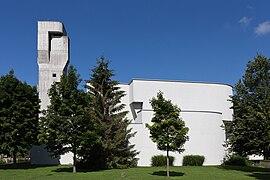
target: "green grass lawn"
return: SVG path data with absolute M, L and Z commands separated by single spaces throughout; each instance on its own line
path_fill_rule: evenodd
M 125 169 L 104 170 L 100 171 L 82 171 L 75 174 L 72 173 L 72 167 L 70 166 L 58 165 L 60 166 L 34 166 L 23 164 L 19 164 L 15 166 L 11 165 L 0 165 L 0 179 L 7 180 L 26 180 L 24 179 L 39 180 L 45 179 L 66 180 L 89 179 L 93 180 L 114 179 L 135 179 L 133 180 L 150 179 L 156 180 L 163 179 L 167 179 L 166 174 L 166 167 L 141 167 Z M 232 180 L 237 179 L 253 179 L 270 180 L 270 169 L 259 168 L 254 167 L 220 166 L 189 167 L 185 166 L 186 167 L 171 167 L 170 169 L 171 175 L 170 179 L 201 179 L 199 180 L 208 179 L 206 180 L 212 179 L 216 180 L 223 179 L 228 179 Z

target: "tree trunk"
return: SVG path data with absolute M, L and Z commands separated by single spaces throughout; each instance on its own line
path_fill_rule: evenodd
M 167 177 L 171 176 L 169 174 L 169 150 L 167 148 L 167 159 L 166 157 L 167 161 Z
M 16 151 L 13 151 L 13 164 L 16 164 L 17 163 L 17 159 L 16 155 L 17 155 Z
M 76 173 L 76 166 L 77 164 L 76 153 L 73 153 L 74 157 L 73 155 L 73 173 Z

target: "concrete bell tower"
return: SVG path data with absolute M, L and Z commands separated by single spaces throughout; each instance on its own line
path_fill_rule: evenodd
M 39 83 L 38 87 L 39 93 L 39 97 L 41 101 L 41 110 L 47 109 L 47 107 L 50 103 L 50 100 L 48 96 L 48 91 L 54 81 L 59 82 L 61 77 L 62 73 L 66 71 L 69 63 L 69 39 L 63 24 L 64 23 L 52 21 L 38 21 L 38 53 L 39 78 Z
M 38 21 L 38 32 L 37 45 L 38 55 L 39 77 L 39 85 L 38 83 L 39 98 L 41 101 L 41 110 L 47 109 L 47 106 L 51 103 L 48 95 L 49 90 L 54 82 L 59 82 L 61 76 L 67 69 L 69 62 L 69 39 L 63 24 L 61 22 L 47 21 Z M 69 164 L 72 159 L 71 154 L 67 154 L 62 156 L 58 158 L 52 158 L 50 154 L 46 149 L 44 145 L 33 145 L 31 151 L 30 149 L 31 164 Z

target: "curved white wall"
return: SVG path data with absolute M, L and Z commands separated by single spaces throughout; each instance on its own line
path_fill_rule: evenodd
M 221 126 L 223 125 L 223 120 L 230 121 L 232 120 L 232 110 L 229 108 L 233 105 L 228 100 L 230 95 L 232 95 L 232 87 L 224 84 L 202 83 L 167 81 L 145 80 L 134 80 L 128 85 L 121 85 L 121 88 L 126 91 L 127 95 L 121 101 L 126 104 L 126 109 L 129 111 L 128 118 L 133 119 L 133 123 L 130 127 L 137 133 L 135 137 L 131 139 L 131 144 L 135 144 L 135 148 L 141 153 L 138 156 L 139 159 L 138 166 L 149 166 L 152 155 L 165 154 L 165 152 L 157 150 L 156 144 L 151 141 L 149 131 L 145 126 L 146 122 L 151 124 L 153 113 L 149 100 L 153 97 L 156 97 L 158 91 L 161 90 L 164 94 L 165 98 L 169 99 L 180 107 L 182 111 L 181 116 L 190 130 L 188 134 L 189 138 L 185 145 L 185 151 L 180 154 L 171 152 L 170 154 L 176 158 L 175 165 L 182 165 L 182 157 L 185 155 L 197 154 L 198 155 L 204 155 L 206 159 L 204 165 L 216 165 L 220 164 L 225 154 L 225 150 L 222 145 L 225 140 L 225 134 L 224 130 Z M 129 105 L 133 103 L 142 103 L 141 109 L 135 109 L 136 115 L 136 119 L 131 113 L 133 106 Z
M 232 120 L 232 110 L 228 107 L 232 107 L 231 102 L 228 101 L 230 95 L 232 95 L 232 87 L 224 84 L 204 83 L 187 82 L 167 81 L 145 80 L 133 80 L 130 84 L 129 92 L 128 94 L 131 98 L 129 103 L 133 102 L 143 102 L 143 109 L 151 109 L 151 105 L 149 103 L 149 99 L 155 96 L 160 89 L 164 94 L 165 98 L 172 100 L 173 103 L 179 105 L 182 110 L 210 111 L 221 112 L 223 119 Z

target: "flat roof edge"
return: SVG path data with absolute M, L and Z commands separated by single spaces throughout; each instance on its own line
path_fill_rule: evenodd
M 63 22 L 58 20 L 38 20 L 38 22 L 51 22 L 56 23 L 54 22 L 61 23 L 63 24 Z
M 212 82 L 206 82 L 196 81 L 192 81 L 176 80 L 172 80 L 156 79 L 148 79 L 138 78 L 134 78 L 132 79 L 131 79 L 129 83 L 127 83 L 127 85 L 129 85 L 134 81 L 136 80 L 141 81 L 155 81 L 168 82 L 172 82 L 187 83 L 192 83 L 207 84 L 222 85 L 228 86 L 232 88 L 233 88 L 233 86 L 229 84 L 224 83 Z M 122 84 L 126 84 L 126 83 L 119 83 Z

